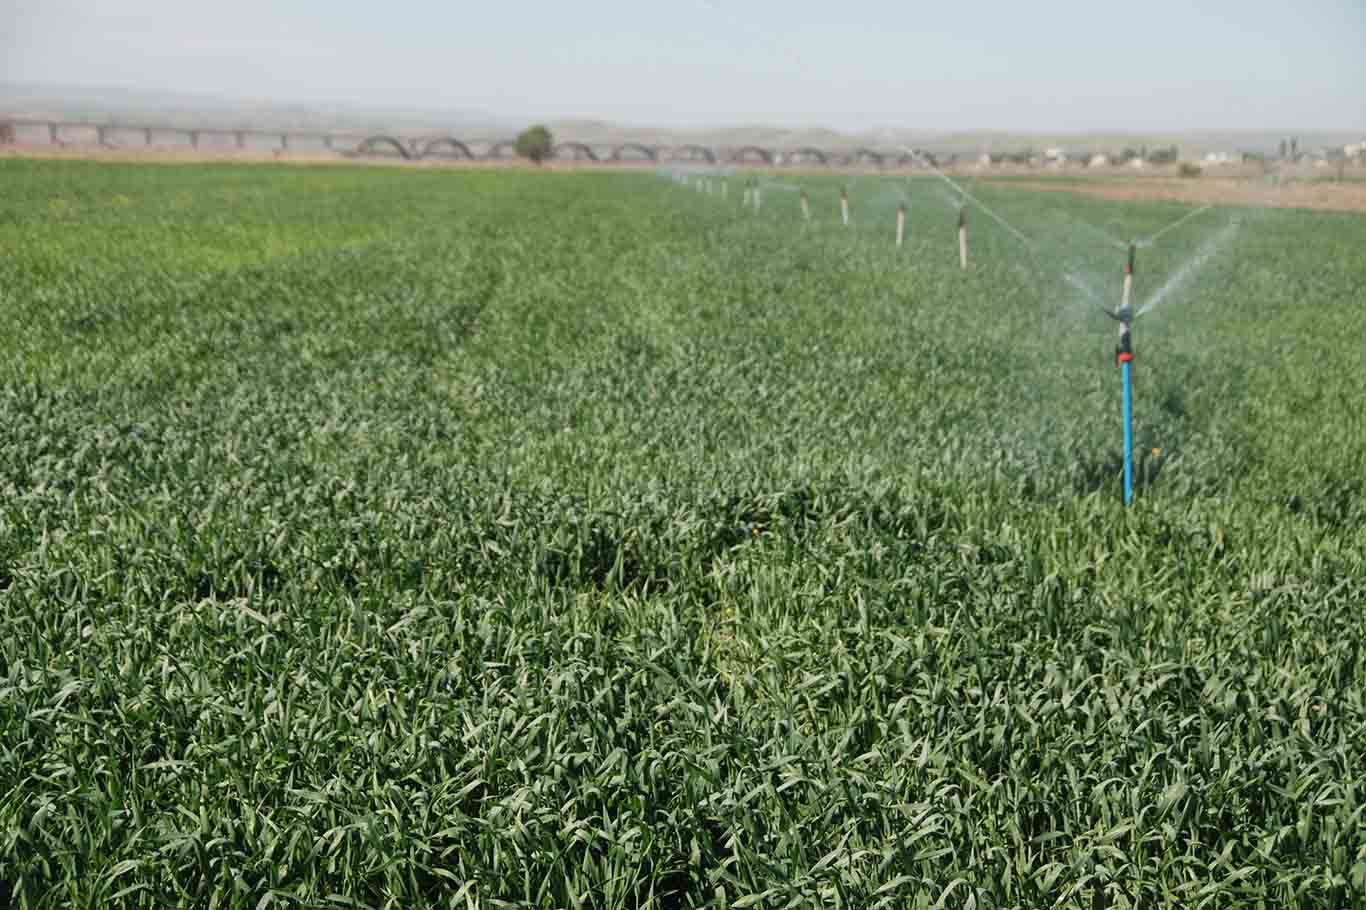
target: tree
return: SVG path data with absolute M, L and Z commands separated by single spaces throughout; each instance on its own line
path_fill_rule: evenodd
M 1146 159 L 1149 163 L 1157 165 L 1174 163 L 1178 160 L 1179 154 L 1179 149 L 1174 145 L 1169 147 L 1156 149 L 1147 155 Z
M 528 159 L 538 165 L 551 155 L 553 147 L 553 137 L 549 130 L 543 125 L 535 125 L 524 131 L 518 136 L 515 142 L 515 150 L 518 156 Z

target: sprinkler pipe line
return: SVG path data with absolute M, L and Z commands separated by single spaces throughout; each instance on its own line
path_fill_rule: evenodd
M 958 227 L 958 232 L 960 259 L 960 269 L 966 271 L 968 266 L 967 253 L 967 226 L 966 207 L 964 206 L 959 208 Z

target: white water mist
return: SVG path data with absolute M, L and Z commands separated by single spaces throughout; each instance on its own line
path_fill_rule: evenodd
M 1239 230 L 1241 224 L 1235 221 L 1225 225 L 1203 243 L 1189 260 L 1179 267 L 1137 311 L 1136 316 L 1140 316 L 1156 308 L 1184 285 L 1214 256 L 1230 243 Z

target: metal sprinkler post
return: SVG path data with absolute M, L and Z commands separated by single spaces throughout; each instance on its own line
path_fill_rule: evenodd
M 896 219 L 896 245 L 899 249 L 903 244 L 904 232 L 906 217 L 906 207 L 904 203 L 900 203 L 898 207 Z
M 809 199 L 806 191 L 803 189 L 800 194 L 800 202 L 802 214 L 805 221 L 810 221 L 810 216 Z
M 849 204 L 847 188 L 841 188 L 841 212 L 843 225 L 847 227 L 849 224 Z

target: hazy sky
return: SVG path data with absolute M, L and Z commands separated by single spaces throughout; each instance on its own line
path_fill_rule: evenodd
M 1032 2 L 989 0 L 555 0 L 0 0 L 0 80 L 186 91 L 235 98 L 472 110 L 511 117 L 592 117 L 660 125 L 708 125 L 755 122 L 861 128 L 881 125 L 933 129 L 991 128 L 1024 130 L 1251 128 L 1366 129 L 1366 0 L 1040 0 Z

